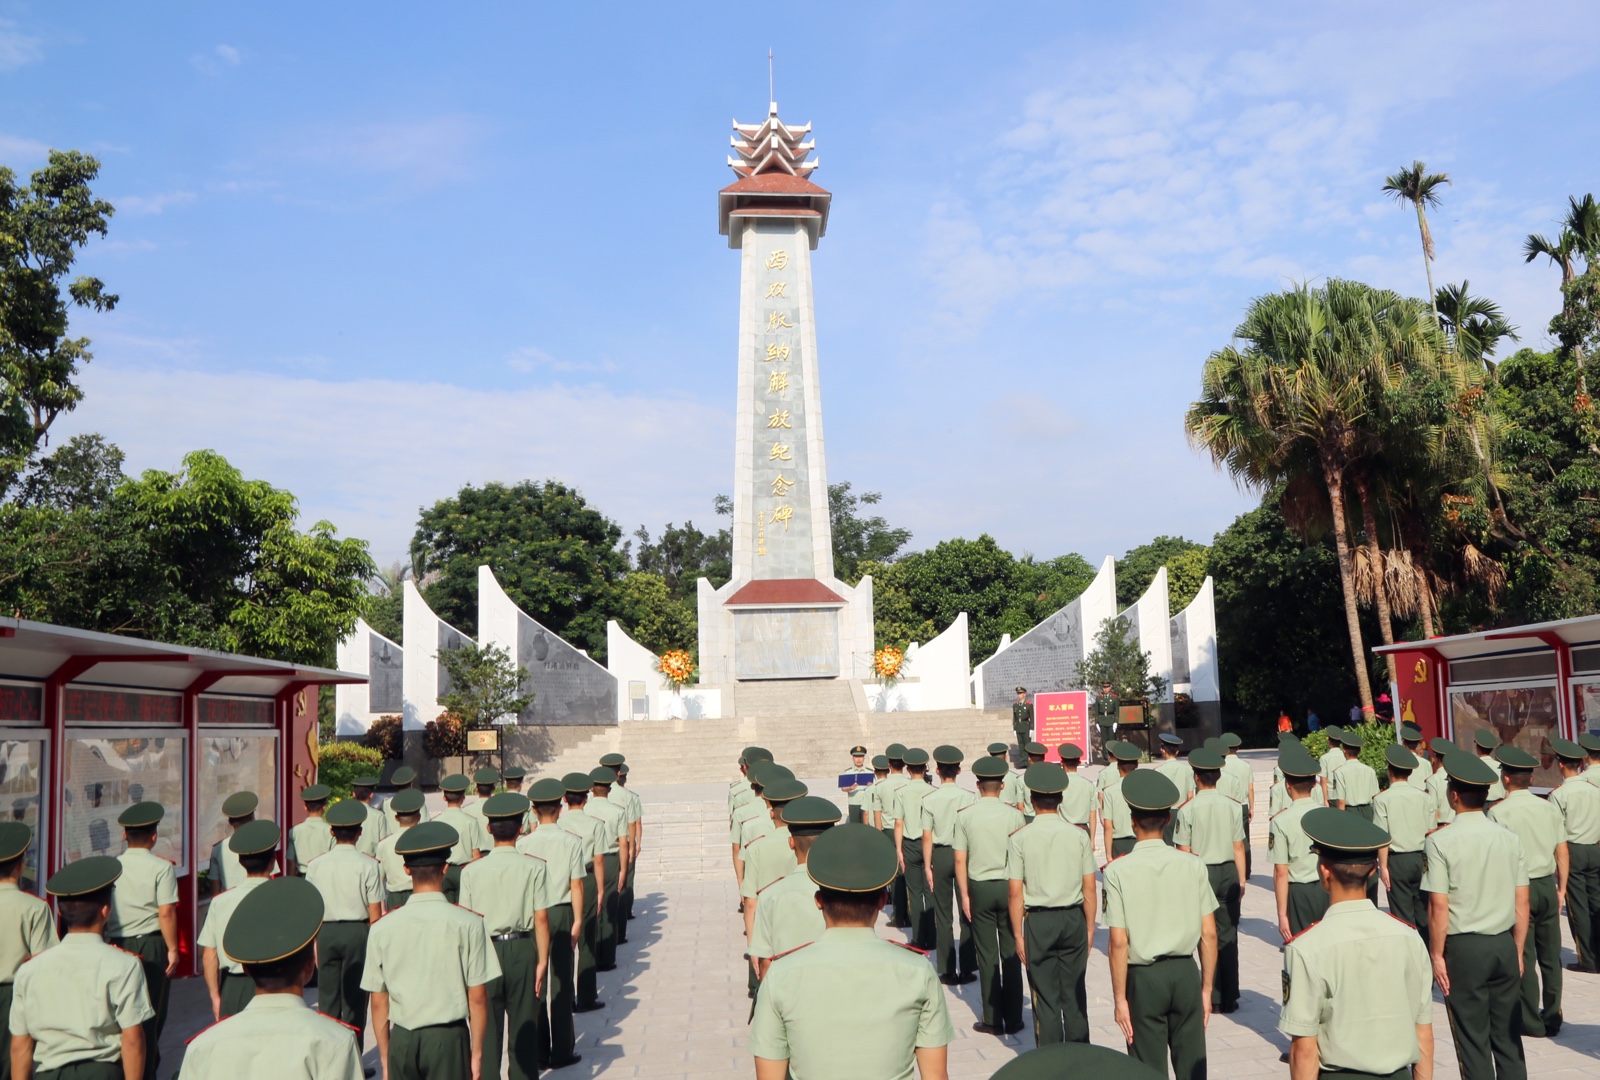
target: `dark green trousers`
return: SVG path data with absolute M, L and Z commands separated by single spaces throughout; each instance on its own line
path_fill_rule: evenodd
M 1389 909 L 1392 914 L 1417 928 L 1425 944 L 1428 944 L 1428 898 L 1420 889 L 1425 864 L 1423 852 L 1391 852 L 1388 856 L 1390 885 L 1387 891 Z
M 487 984 L 487 1016 L 481 1073 L 482 1080 L 500 1080 L 501 1047 L 504 1043 L 510 1080 L 532 1080 L 537 1076 L 540 1041 L 540 1002 L 534 991 L 534 979 L 538 959 L 536 941 L 530 937 L 492 941 L 503 974 Z
M 107 940 L 111 944 L 139 957 L 145 980 L 150 1003 L 156 1015 L 141 1025 L 145 1033 L 146 1053 L 144 1080 L 154 1080 L 159 1062 L 159 1038 L 167 1018 L 170 987 L 170 981 L 166 974 L 166 946 L 160 932 Z
M 452 904 L 457 904 L 459 900 L 461 874 L 463 866 L 459 864 L 449 864 L 443 882 L 443 891 L 447 900 Z
M 471 1073 L 470 1033 L 466 1021 L 458 1021 L 453 1023 L 410 1029 L 391 1023 L 388 1080 L 469 1080 Z M 489 1054 L 485 1052 L 485 1069 Z
M 1023 977 L 1009 918 L 1009 880 L 999 879 L 985 881 L 969 880 L 968 892 L 972 913 L 972 933 L 982 1005 L 982 1022 L 1013 1031 L 1022 1026 Z
M 1445 960 L 1451 988 L 1446 1004 L 1462 1080 L 1525 1080 L 1527 1073 L 1521 1038 L 1521 998 L 1518 959 L 1510 930 L 1495 935 L 1453 934 L 1446 939 Z
M 1373 819 L 1374 813 L 1372 803 L 1356 805 L 1346 803 L 1345 809 L 1356 814 L 1370 823 Z
M 1253 851 L 1251 839 L 1251 831 L 1252 815 L 1248 805 L 1242 805 L 1241 810 L 1244 823 L 1246 874 L 1247 879 L 1253 872 Z
M 1112 842 L 1111 858 L 1116 858 L 1131 852 L 1137 843 L 1137 836 L 1118 837 L 1114 836 Z
M 1212 994 L 1212 1007 L 1234 1008 L 1239 1003 L 1239 957 L 1238 928 L 1241 911 L 1242 892 L 1235 863 L 1231 861 L 1207 865 L 1210 885 L 1218 904 L 1215 916 L 1218 951 Z
M 1561 1004 L 1563 980 L 1558 894 L 1554 875 L 1546 875 L 1529 881 L 1529 926 L 1525 943 L 1522 984 L 1522 1029 L 1525 1034 L 1536 1037 L 1553 1036 L 1562 1026 Z
M 405 890 L 401 891 L 386 891 L 386 910 L 392 911 L 405 905 L 412 895 L 412 890 Z
M 39 1080 L 123 1080 L 123 1070 L 120 1060 L 113 1062 L 86 1061 L 70 1063 L 57 1069 L 36 1071 L 34 1075 Z
M 1586 970 L 1593 971 L 1600 967 L 1600 845 L 1569 843 L 1569 874 L 1567 886 L 1567 903 L 1569 924 L 1577 951 L 1579 964 Z
M 1297 936 L 1310 926 L 1322 919 L 1330 904 L 1328 894 L 1318 882 L 1301 883 L 1290 881 L 1288 885 L 1288 914 L 1291 936 Z
M 932 893 L 935 929 L 935 967 L 940 976 L 953 977 L 974 975 L 977 962 L 974 948 L 972 924 L 960 910 L 956 890 L 953 847 L 936 845 L 932 848 L 934 885 Z M 958 918 L 960 925 L 959 951 L 954 939 L 954 924 Z
M 369 994 L 360 988 L 366 954 L 369 926 L 365 921 L 325 921 L 317 934 L 318 984 L 318 1011 L 350 1026 L 359 1033 L 364 1031 Z
M 221 1019 L 226 1019 L 242 1011 L 255 997 L 255 983 L 247 974 L 224 971 L 221 975 L 221 984 L 219 988 Z
M 577 1004 L 589 1005 L 598 1001 L 596 951 L 599 933 L 599 920 L 598 915 L 599 893 L 592 870 L 585 875 L 583 912 L 584 920 L 577 957 L 575 988 Z
M 905 838 L 902 842 L 906 884 L 908 893 L 909 937 L 912 944 L 921 949 L 931 949 L 934 945 L 934 914 L 932 908 L 932 896 L 926 881 L 920 836 L 916 839 Z
M 4 1051 L 0 1055 L 0 1080 L 11 1080 L 11 1067 L 9 1050 L 10 1044 L 9 1016 L 13 994 L 13 983 L 8 981 L 0 985 L 0 1046 Z
M 891 901 L 894 907 L 894 914 L 889 925 L 897 928 L 906 929 L 910 928 L 908 890 L 904 874 L 897 872 L 891 888 Z M 893 827 L 881 830 L 892 843 L 894 839 Z
M 1089 951 L 1085 918 L 1081 904 L 1068 908 L 1036 908 L 1025 911 L 1023 930 L 1032 996 L 1036 1046 L 1064 1042 L 1089 1042 L 1090 1032 L 1087 1017 L 1086 974 Z
M 545 990 L 540 1004 L 539 1045 L 538 1061 L 541 1068 L 549 1067 L 551 1063 L 568 1061 L 573 1055 L 575 1040 L 573 1009 L 575 998 L 575 953 L 570 939 L 575 914 L 570 902 L 548 908 L 551 956 L 547 967 Z
M 604 893 L 599 899 L 599 912 L 595 956 L 598 969 L 615 966 L 619 927 L 618 915 L 619 905 L 619 895 L 616 882 L 620 872 L 620 853 L 608 853 L 603 855 L 603 863 L 606 880 Z
M 1131 1056 L 1165 1076 L 1169 1054 L 1176 1080 L 1206 1080 L 1207 1064 L 1204 1021 L 1200 998 L 1200 969 L 1192 956 L 1162 958 L 1146 965 L 1128 966 L 1127 993 L 1134 1035 L 1129 1051 Z

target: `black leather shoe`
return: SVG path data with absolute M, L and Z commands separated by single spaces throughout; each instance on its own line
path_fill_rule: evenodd
M 1221 1014 L 1231 1014 L 1237 1012 L 1239 1008 L 1239 1002 L 1221 1004 L 1214 1010 Z
M 576 1053 L 564 1060 L 550 1063 L 547 1067 L 550 1069 L 557 1069 L 566 1067 L 580 1062 L 582 1059 L 581 1055 Z
M 1577 963 L 1570 963 L 1565 966 L 1567 971 L 1590 974 L 1600 973 L 1596 968 L 1585 967 Z
M 960 984 L 957 976 L 941 975 L 938 981 L 943 985 L 952 986 Z
M 573 1013 L 586 1013 L 600 1010 L 604 1008 L 604 1003 L 598 1000 L 590 1003 L 578 1003 L 573 1006 Z
M 615 971 L 617 967 L 616 963 L 606 965 L 597 965 L 596 970 L 598 972 L 608 972 Z
M 1018 1025 L 1006 1027 L 1004 1030 L 1004 1034 L 1011 1035 L 1022 1032 L 1024 1028 L 1024 1024 L 1016 1024 Z
M 956 985 L 965 985 L 975 982 L 978 978 L 977 974 L 968 972 L 957 977 Z
M 972 1029 L 977 1032 L 998 1037 L 1003 1035 L 1003 1029 L 980 1021 L 973 1024 Z

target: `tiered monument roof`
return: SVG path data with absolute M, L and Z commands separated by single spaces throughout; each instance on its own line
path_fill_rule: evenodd
M 825 232 L 831 194 L 807 179 L 818 163 L 808 159 L 814 148 L 814 141 L 807 139 L 812 125 L 792 127 L 780 120 L 776 102 L 769 105 L 769 114 L 761 124 L 733 124 L 735 134 L 730 140 L 736 156 L 729 156 L 727 162 L 740 178 L 719 192 L 719 233 L 729 236 L 730 247 L 741 247 L 743 229 L 734 226 L 735 219 L 786 217 L 806 219 L 811 248 Z

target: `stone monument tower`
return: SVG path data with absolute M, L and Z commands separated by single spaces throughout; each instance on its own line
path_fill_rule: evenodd
M 731 582 L 719 589 L 699 580 L 699 650 L 703 682 L 712 684 L 761 679 L 869 677 L 873 644 L 872 584 L 868 577 L 852 588 L 834 577 L 810 258 L 825 232 L 832 194 L 812 182 L 810 128 L 784 125 L 773 102 L 764 122 L 753 125 L 734 123 L 732 168 L 739 178 L 719 192 L 719 229 L 741 256 Z

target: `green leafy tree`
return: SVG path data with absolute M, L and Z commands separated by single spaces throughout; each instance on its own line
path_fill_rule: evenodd
M 471 729 L 510 717 L 507 725 L 514 726 L 519 716 L 534 700 L 535 694 L 521 692 L 527 677 L 527 671 L 513 662 L 506 649 L 496 644 L 479 645 L 467 638 L 456 649 L 439 650 L 439 662 L 448 676 L 448 688 L 437 701 Z
M 1174 615 L 1186 608 L 1195 598 L 1209 573 L 1210 548 L 1197 546 L 1174 556 L 1166 563 L 1169 585 L 1169 608 Z
M 694 599 L 675 596 L 663 578 L 655 574 L 636 571 L 625 576 L 620 588 L 618 621 L 637 642 L 658 655 L 671 649 L 682 649 L 697 657 L 697 603 Z
M 1410 204 L 1416 212 L 1428 286 L 1428 293 L 1431 303 L 1436 294 L 1431 271 L 1432 263 L 1435 257 L 1435 247 L 1425 212 L 1428 207 L 1436 208 L 1441 204 L 1437 191 L 1442 186 L 1451 182 L 1448 176 L 1442 173 L 1428 173 L 1423 162 L 1416 160 L 1411 166 L 1387 177 L 1382 189 L 1401 204 Z M 1436 306 L 1433 311 L 1436 323 L 1440 314 Z
M 410 574 L 410 565 L 395 560 L 388 568 L 381 568 L 369 583 L 369 592 L 363 616 L 372 629 L 398 644 L 403 644 L 403 586 Z
M 893 562 L 912 535 L 908 529 L 891 527 L 882 515 L 864 515 L 863 508 L 879 505 L 883 496 L 879 492 L 853 493 L 851 482 L 829 484 L 829 502 L 835 577 L 849 584 L 855 584 L 865 575 L 861 564 L 869 562 L 879 566 Z
M 1561 269 L 1562 308 L 1548 327 L 1559 343 L 1558 355 L 1576 368 L 1576 399 L 1581 409 L 1589 407 L 1585 358 L 1594 349 L 1600 314 L 1600 232 L 1600 206 L 1591 193 L 1580 198 L 1569 196 L 1569 207 L 1554 242 L 1541 234 L 1530 234 L 1525 240 L 1523 252 L 1526 263 L 1544 257 Z
M 1182 537 L 1159 536 L 1148 543 L 1129 550 L 1116 564 L 1117 601 L 1120 608 L 1132 606 L 1148 589 L 1160 568 L 1169 567 L 1169 591 L 1171 591 L 1171 566 L 1174 560 L 1189 553 L 1204 550 L 1204 546 Z M 1179 607 L 1174 605 L 1172 611 L 1178 611 Z
M 697 596 L 697 580 L 703 576 L 715 587 L 720 587 L 732 578 L 731 531 L 725 528 L 714 534 L 704 533 L 689 520 L 680 528 L 668 522 L 659 539 L 654 539 L 643 525 L 635 531 L 634 538 L 639 542 L 634 562 L 638 570 L 662 579 L 672 598 L 692 600 Z
M 381 773 L 384 763 L 383 755 L 378 751 L 355 741 L 328 742 L 319 748 L 316 777 L 318 782 L 329 785 L 333 800 L 349 798 L 352 793 L 354 779 L 364 775 L 377 775 Z
M 1517 329 L 1506 320 L 1500 306 L 1491 299 L 1470 294 L 1468 280 L 1458 285 L 1448 284 L 1436 291 L 1434 307 L 1442 327 L 1448 335 L 1451 348 L 1469 362 L 1490 371 L 1495 367 L 1491 358 L 1502 342 L 1518 340 Z
M 1084 659 L 1080 667 L 1080 680 L 1083 685 L 1097 689 L 1109 683 L 1118 697 L 1128 704 L 1136 703 L 1155 704 L 1161 701 L 1167 689 L 1167 682 L 1163 677 L 1150 671 L 1150 654 L 1142 649 L 1130 621 L 1126 617 L 1118 616 L 1105 622 L 1096 636 L 1094 647 Z

